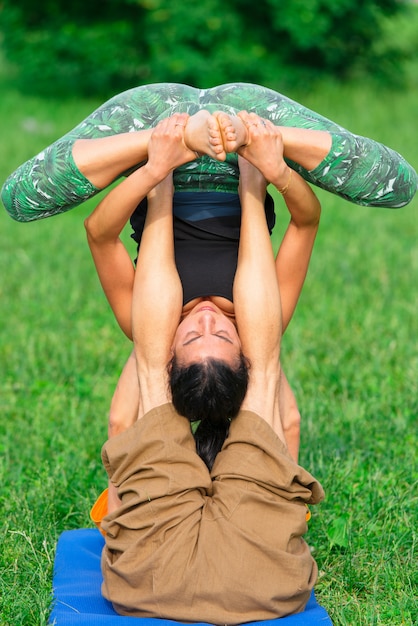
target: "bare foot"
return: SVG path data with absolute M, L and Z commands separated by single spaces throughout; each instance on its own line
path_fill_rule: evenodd
M 221 161 L 226 160 L 226 154 L 222 140 L 221 132 L 218 123 L 217 119 L 206 110 L 202 110 L 189 117 L 185 130 L 184 137 L 185 143 L 187 147 L 200 155 L 205 154 Z
M 221 111 L 213 113 L 218 122 L 224 148 L 226 153 L 235 152 L 241 147 L 247 144 L 248 138 L 247 128 L 242 120 L 238 116 L 230 115 Z

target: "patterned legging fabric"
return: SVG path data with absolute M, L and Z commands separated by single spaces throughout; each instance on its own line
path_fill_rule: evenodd
M 194 113 L 201 109 L 212 111 L 221 110 L 233 114 L 245 109 L 272 121 L 275 125 L 328 131 L 332 137 L 332 146 L 328 155 L 314 170 L 308 171 L 292 161 L 288 163 L 309 182 L 359 205 L 395 208 L 404 206 L 411 201 L 417 189 L 418 177 L 414 169 L 399 153 L 371 139 L 353 134 L 335 123 L 279 93 L 261 86 L 243 83 L 227 84 L 207 89 L 200 89 L 180 84 L 162 83 L 138 87 L 121 93 L 106 102 L 72 130 L 36 156 L 24 163 L 8 177 L 3 186 L 1 195 L 5 208 L 13 219 L 24 222 L 36 220 L 64 212 L 80 204 L 100 191 L 81 174 L 72 157 L 73 143 L 80 138 L 95 138 L 152 128 L 162 119 L 178 112 Z M 236 192 L 238 180 L 237 155 L 229 154 L 225 163 L 205 156 L 181 167 L 175 173 L 176 190 L 198 191 L 203 190 Z

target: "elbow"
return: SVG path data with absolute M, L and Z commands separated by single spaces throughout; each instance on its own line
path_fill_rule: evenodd
M 318 228 L 320 220 L 321 212 L 321 205 L 319 200 L 316 194 L 311 190 L 312 194 L 311 195 L 311 201 L 309 211 L 306 211 L 306 220 L 304 225 L 309 227 Z
M 91 220 L 91 216 L 88 216 L 84 221 L 84 227 L 86 232 L 87 238 L 89 241 L 93 239 L 94 239 L 93 234 L 94 231 L 93 230 Z
M 89 215 L 84 221 L 84 227 L 86 232 L 87 240 L 89 244 L 100 244 L 103 240 L 103 238 L 98 230 L 94 219 L 92 215 Z
M 317 197 L 316 200 L 315 205 L 312 212 L 311 217 L 310 223 L 308 225 L 314 228 L 318 229 L 320 221 L 321 213 L 321 205 Z
M 321 206 L 318 199 L 309 216 L 305 222 L 302 227 L 311 229 L 316 232 L 318 230 L 320 221 L 321 213 Z

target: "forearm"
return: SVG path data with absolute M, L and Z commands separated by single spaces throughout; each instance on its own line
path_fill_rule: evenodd
M 283 326 L 283 332 L 289 323 L 296 307 L 306 277 L 315 240 L 319 225 L 321 206 L 316 196 L 308 185 L 299 175 L 288 168 L 287 174 L 280 180 L 276 182 L 276 187 L 283 190 L 283 180 L 285 180 L 285 190 L 283 196 L 290 214 L 291 219 L 279 249 L 276 259 L 276 271 L 282 304 Z
M 166 171 L 159 172 L 146 165 L 133 173 L 110 191 L 97 206 L 90 216 L 84 222 L 88 238 L 98 244 L 105 242 L 116 241 L 141 200 L 167 175 Z
M 296 172 L 290 169 L 287 165 L 283 164 L 278 170 L 274 178 L 270 181 L 282 195 L 293 222 L 297 228 L 317 228 L 319 223 L 321 211 L 321 207 L 318 199 L 308 183 Z
M 285 331 L 291 320 L 297 305 L 307 274 L 318 227 L 297 228 L 291 221 L 288 227 L 276 257 L 276 274 L 279 287 L 282 306 L 282 314 L 283 332 Z

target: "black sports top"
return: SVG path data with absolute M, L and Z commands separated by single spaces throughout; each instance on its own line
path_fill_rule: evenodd
M 239 195 L 223 192 L 175 192 L 173 199 L 175 259 L 183 289 L 183 305 L 198 297 L 221 296 L 233 302 L 232 290 L 237 264 L 241 215 Z M 147 203 L 143 200 L 133 214 L 130 221 L 134 232 L 131 236 L 139 246 L 145 221 Z M 267 194 L 266 203 L 266 217 L 270 233 L 275 223 L 274 207 L 272 197 Z

